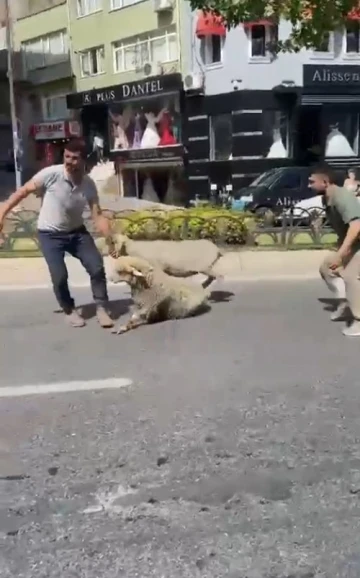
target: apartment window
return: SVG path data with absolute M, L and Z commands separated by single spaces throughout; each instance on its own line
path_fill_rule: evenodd
M 68 37 L 67 32 L 63 30 L 22 43 L 21 48 L 24 55 L 24 64 L 27 71 L 29 71 L 53 65 L 68 59 L 69 53 Z
M 318 47 L 314 48 L 313 53 L 313 58 L 317 58 L 332 59 L 334 56 L 334 32 L 326 32 L 323 37 Z
M 136 39 L 119 42 L 113 45 L 114 63 L 114 69 L 115 73 L 135 70 L 143 67 L 145 63 L 149 62 L 155 64 L 176 61 L 178 57 L 177 35 L 174 27 L 169 29 L 160 36 L 149 36 L 145 38 L 139 37 Z
M 231 114 L 221 114 L 210 117 L 210 160 L 220 161 L 223 160 L 229 160 L 232 153 L 232 115 Z
M 79 17 L 85 16 L 102 10 L 102 4 L 103 0 L 77 0 L 77 12 Z
M 125 8 L 128 6 L 130 6 L 141 2 L 144 0 L 111 0 L 111 2 L 110 7 L 111 5 L 111 10 L 115 10 Z
M 359 21 L 352 21 L 347 24 L 345 34 L 345 52 L 350 55 L 354 54 L 358 55 L 360 51 L 360 26 Z
M 276 43 L 277 39 L 278 31 L 278 27 L 270 24 L 254 24 L 249 27 L 250 58 L 257 59 L 264 59 L 269 57 L 269 49 L 271 48 L 271 44 Z
M 104 73 L 104 47 L 103 46 L 99 47 L 95 47 L 87 50 L 80 53 L 80 69 L 82 78 L 83 77 L 93 76 Z
M 42 108 L 43 116 L 44 120 L 49 121 L 62 119 L 69 118 L 70 112 L 67 106 L 66 99 L 66 95 L 57 95 L 55 96 L 43 97 L 42 102 Z
M 212 35 L 201 38 L 200 43 L 200 52 L 203 63 L 207 66 L 214 64 L 220 64 L 223 59 L 223 50 L 225 38 L 221 36 L 217 35 Z

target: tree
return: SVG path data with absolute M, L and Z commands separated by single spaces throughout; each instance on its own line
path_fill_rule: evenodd
M 358 14 L 360 20 L 360 0 L 250 0 L 190 0 L 191 8 L 212 12 L 222 17 L 228 29 L 245 22 L 254 22 L 265 18 L 278 22 L 280 18 L 289 21 L 291 25 L 291 32 L 288 38 L 279 40 L 274 48 L 274 52 L 283 51 L 297 52 L 302 48 L 315 48 L 320 46 L 325 36 L 329 32 L 345 26 L 350 16 L 354 19 Z

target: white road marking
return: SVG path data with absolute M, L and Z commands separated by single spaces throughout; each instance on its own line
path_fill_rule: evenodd
M 127 378 L 111 378 L 109 379 L 82 381 L 73 381 L 53 383 L 34 385 L 10 386 L 0 387 L 0 397 L 19 397 L 33 395 L 67 393 L 86 391 L 91 391 L 111 389 L 117 389 L 126 387 L 132 385 L 132 380 Z

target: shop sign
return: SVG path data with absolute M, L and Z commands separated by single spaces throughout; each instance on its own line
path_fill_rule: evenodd
M 35 140 L 45 140 L 66 139 L 66 128 L 65 121 L 59 121 L 55 122 L 43 123 L 35 124 L 33 130 Z
M 340 88 L 357 87 L 360 91 L 360 67 L 355 65 L 303 65 L 303 83 L 304 87 L 313 88 L 324 88 L 324 89 L 333 87 Z
M 100 104 L 105 104 L 146 97 L 149 97 L 166 92 L 176 92 L 181 90 L 182 86 L 182 77 L 178 73 L 146 78 L 140 81 L 121 84 L 104 89 L 95 89 L 90 91 L 79 93 L 74 93 L 67 96 L 67 106 L 71 109 L 81 108 L 84 106 Z
M 182 144 L 174 146 L 153 148 L 151 149 L 135 149 L 117 150 L 111 151 L 114 158 L 118 158 L 123 162 L 130 161 L 134 162 L 135 161 L 156 161 L 176 159 L 183 156 L 184 152 L 184 148 Z

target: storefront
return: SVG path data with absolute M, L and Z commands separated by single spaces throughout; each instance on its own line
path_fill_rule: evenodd
M 140 81 L 117 85 L 103 89 L 68 95 L 67 104 L 69 109 L 81 109 L 81 116 L 84 135 L 90 156 L 96 152 L 96 143 L 103 143 L 104 157 L 114 161 L 119 178 L 121 193 L 125 196 L 136 196 L 150 200 L 173 203 L 182 191 L 184 155 L 184 148 L 182 143 L 183 123 L 182 117 L 183 93 L 182 79 L 180 73 L 145 78 Z
M 299 149 L 306 150 L 312 147 L 318 150 L 320 158 L 325 158 L 327 162 L 336 166 L 348 166 L 358 164 L 360 152 L 359 141 L 360 89 L 360 71 L 358 65 L 303 65 L 303 89 L 301 97 L 301 109 L 299 113 Z
M 209 96 L 203 95 L 189 96 L 185 99 L 186 137 L 185 143 L 188 153 L 187 176 L 190 199 L 198 196 L 207 199 L 214 189 L 218 193 L 230 188 L 234 192 L 245 186 L 263 172 L 275 167 L 293 164 L 295 123 L 297 105 L 301 89 L 297 87 L 276 87 L 271 90 L 246 90 Z
M 44 122 L 32 125 L 30 130 L 31 136 L 35 142 L 35 150 L 36 160 L 39 167 L 49 166 L 48 165 L 61 163 L 63 155 L 64 148 L 67 142 L 73 138 L 77 138 L 81 136 L 81 127 L 79 122 L 75 121 L 60 120 L 51 122 Z

